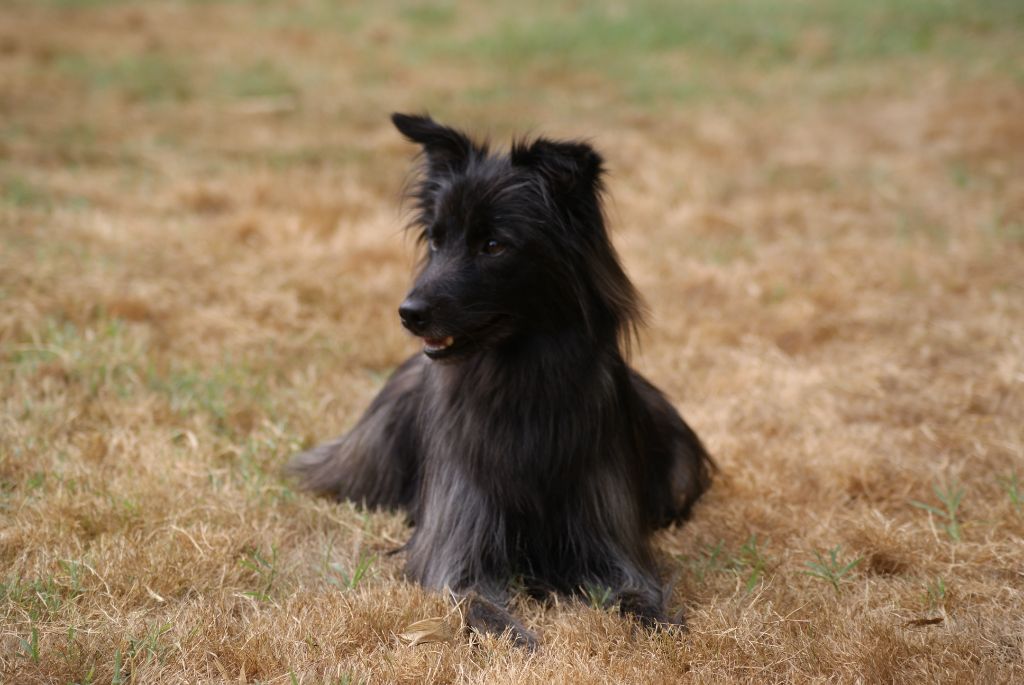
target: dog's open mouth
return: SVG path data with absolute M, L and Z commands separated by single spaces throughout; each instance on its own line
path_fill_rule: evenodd
M 447 336 L 442 338 L 436 338 L 424 337 L 424 351 L 427 356 L 433 358 L 437 358 L 445 355 L 453 346 L 455 342 L 453 336 Z

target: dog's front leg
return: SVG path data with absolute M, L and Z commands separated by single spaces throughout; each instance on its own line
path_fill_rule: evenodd
M 609 604 L 617 604 L 621 614 L 634 617 L 647 628 L 682 623 L 682 619 L 670 619 L 666 612 L 666 590 L 658 576 L 644 523 L 645 513 L 642 508 L 646 503 L 643 493 L 631 492 L 623 485 L 628 479 L 612 470 L 591 472 L 588 482 L 588 496 L 582 499 L 574 525 L 574 529 L 590 531 L 587 535 L 576 535 L 579 564 L 578 587 L 604 589 L 609 593 Z
M 685 630 L 687 625 L 684 615 L 681 611 L 674 615 L 670 616 L 663 609 L 664 601 L 662 593 L 653 594 L 648 590 L 636 591 L 626 590 L 617 594 L 617 599 L 620 611 L 623 615 L 634 617 L 643 626 L 648 629 L 655 629 L 676 626 Z
M 508 632 L 514 644 L 533 650 L 537 645 L 537 638 L 506 609 L 507 587 L 504 577 L 511 567 L 507 554 L 504 525 L 500 516 L 480 489 L 472 485 L 463 472 L 448 459 L 440 459 L 427 465 L 424 485 L 417 514 L 417 526 L 407 546 L 406 573 L 427 588 L 450 593 L 459 601 L 463 601 L 466 627 L 478 632 L 499 635 Z
M 635 618 L 643 627 L 651 629 L 663 626 L 676 625 L 686 626 L 682 615 L 671 617 L 665 612 L 666 593 L 653 570 L 646 569 L 643 564 L 622 555 L 621 551 L 610 551 L 605 553 L 605 558 L 613 563 L 602 576 L 589 578 L 583 585 L 611 590 L 609 604 L 617 606 L 622 615 Z

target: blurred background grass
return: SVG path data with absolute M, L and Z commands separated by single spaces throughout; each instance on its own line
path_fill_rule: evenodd
M 382 553 L 408 534 L 398 517 L 371 516 L 295 494 L 276 472 L 291 452 L 351 425 L 398 361 L 415 350 L 393 314 L 412 272 L 412 248 L 401 241 L 400 191 L 414 151 L 389 127 L 390 111 L 420 111 L 504 143 L 513 134 L 590 137 L 608 158 L 615 242 L 654 315 L 637 363 L 680 405 L 723 465 L 723 474 L 693 524 L 658 541 L 681 578 L 675 603 L 690 610 L 695 631 L 683 643 L 637 638 L 596 611 L 526 609 L 562 646 L 583 644 L 608 657 L 587 673 L 570 648 L 552 650 L 528 667 L 608 680 L 613 672 L 680 675 L 683 660 L 722 680 L 772 663 L 774 678 L 954 679 L 1020 673 L 1020 521 L 1000 483 L 1018 483 L 1024 418 L 1020 379 L 1024 226 L 1024 5 L 1018 1 L 841 0 L 441 3 L 436 2 L 9 0 L 0 7 L 0 512 L 0 612 L 0 674 L 22 682 L 115 677 L 125 663 L 142 677 L 200 680 L 239 672 L 287 683 L 290 668 L 347 668 L 387 678 L 381 664 L 422 675 L 433 653 L 398 649 L 387 637 L 440 602 L 417 594 L 392 606 L 400 562 Z M 315 570 L 346 557 L 331 546 L 339 528 L 357 560 L 364 542 L 380 555 L 379 575 L 362 594 L 340 596 Z M 952 547 L 907 500 L 933 501 L 934 484 L 964 485 L 965 540 Z M 843 595 L 802 575 L 813 552 L 837 546 L 866 560 L 847 580 L 857 590 Z M 452 647 L 440 667 L 448 680 L 516 676 L 516 653 L 488 651 L 491 667 Z M 142 653 L 117 663 L 160 619 L 173 627 L 158 640 L 191 665 L 179 671 Z M 273 602 L 239 600 L 255 582 L 240 561 L 275 558 Z M 946 625 L 910 635 L 891 617 L 929 617 L 940 608 Z M 719 564 L 716 550 L 738 550 L 759 562 Z M 309 602 L 325 614 L 311 619 L 287 601 Z M 756 597 L 735 578 L 751 565 Z M 323 652 L 304 643 L 307 632 L 325 635 Z M 34 662 L 30 647 L 35 630 L 45 658 Z
M 399 106 L 431 109 L 452 116 L 507 114 L 493 125 L 536 124 L 552 106 L 573 115 L 605 116 L 728 99 L 762 102 L 801 97 L 854 97 L 876 87 L 897 87 L 899 80 L 876 78 L 879 68 L 911 75 L 925 63 L 948 65 L 964 76 L 988 68 L 1022 79 L 1019 49 L 1024 6 L 1012 0 L 947 1 L 799 0 L 714 2 L 710 0 L 576 3 L 534 1 L 464 5 L 382 1 L 371 5 L 311 0 L 284 2 L 155 2 L 142 4 L 97 0 L 15 1 L 7 3 L 5 12 L 30 15 L 32 30 L 55 34 L 50 41 L 30 40 L 9 27 L 2 40 L 9 67 L 41 86 L 38 96 L 47 95 L 48 87 L 68 89 L 89 101 L 113 98 L 142 103 L 155 109 L 191 103 L 211 106 L 249 97 L 291 97 L 310 107 L 327 100 L 338 117 L 368 117 Z M 16 137 L 24 124 L 15 110 L 5 123 L 5 138 Z M 18 45 L 28 40 L 31 54 L 23 55 Z
M 185 279 L 202 267 L 174 263 L 174 252 L 52 231 L 108 215 L 141 225 L 162 224 L 171 243 L 225 227 L 243 243 L 266 232 L 261 226 L 295 221 L 322 238 L 395 204 L 410 152 L 386 126 L 391 110 L 431 111 L 437 117 L 499 138 L 536 131 L 586 136 L 597 134 L 616 149 L 612 174 L 659 175 L 658 210 L 633 207 L 634 226 L 699 191 L 703 200 L 727 207 L 742 194 L 760 197 L 799 193 L 856 197 L 905 192 L 889 167 L 870 158 L 894 150 L 893 141 L 835 141 L 850 154 L 838 167 L 816 168 L 775 158 L 752 167 L 773 136 L 801 137 L 787 121 L 852 117 L 877 102 L 899 102 L 936 90 L 967 93 L 943 112 L 945 133 L 970 130 L 976 112 L 1006 109 L 998 95 L 1024 86 L 1024 3 L 1008 0 L 950 1 L 786 0 L 594 2 L 434 3 L 383 0 L 370 4 L 320 0 L 191 2 L 95 0 L 14 0 L 3 5 L 0 35 L 0 200 L 7 260 L 36 260 L 39 274 L 78 274 L 100 281 L 137 260 L 155 273 Z M 6 340 L 36 339 L 68 350 L 81 328 L 97 324 L 98 340 L 120 340 L 119 320 L 152 320 L 152 303 L 84 301 L 56 293 L 40 276 L 0 281 L 0 294 L 14 322 L 4 331 Z M 1004 123 L 993 137 L 954 149 L 938 148 L 947 182 L 958 192 L 985 195 L 984 229 L 995 244 L 1019 245 L 1023 233 L 1015 196 L 1006 194 L 1020 170 L 1019 156 L 1003 156 L 1001 134 L 1012 148 L 1016 128 Z M 260 369 L 287 369 L 307 361 L 280 353 L 266 333 L 241 356 L 174 354 L 155 371 L 153 354 L 136 349 L 134 377 L 158 392 L 184 392 L 223 423 L 224 390 L 205 391 L 189 380 L 206 367 L 222 384 L 259 383 Z M 711 215 L 694 231 L 647 229 L 635 252 L 669 271 L 685 255 L 718 266 L 750 261 L 786 218 L 751 224 Z M 920 240 L 942 250 L 950 246 L 950 223 L 909 192 L 883 218 L 882 226 L 907 244 Z M 670 149 L 686 147 L 732 171 L 707 180 L 665 167 L 647 171 L 630 153 L 637 133 Z M 355 352 L 324 331 L 306 341 L 307 353 L 341 363 Z M 345 305 L 311 285 L 296 286 L 301 305 L 339 316 Z M 229 264 L 237 255 L 236 241 L 209 245 L 207 257 Z M 341 294 L 369 273 L 357 267 L 335 275 Z M 770 303 L 785 299 L 796 283 L 783 279 L 767 288 Z M 923 288 L 921 277 L 907 266 L 898 278 L 904 288 Z M 39 326 L 16 313 L 37 294 Z M 395 360 L 367 355 L 372 373 L 384 373 Z M 95 338 L 82 339 L 81 362 L 89 365 Z M 211 283 L 217 300 L 231 300 L 232 288 Z M 809 238 L 826 242 L 832 230 L 821 224 Z M 818 132 L 809 144 L 823 150 L 831 134 Z M 219 373 L 224 365 L 245 364 L 249 372 Z M 368 247 L 367 271 L 384 256 Z M 384 318 L 396 293 L 379 296 Z M 978 83 L 981 101 L 966 104 Z M 128 293 L 136 277 L 122 274 Z M 167 340 L 171 352 L 185 341 Z M 927 131 L 916 145 L 929 146 Z
M 212 263 L 232 263 L 242 242 L 258 262 L 260 236 L 291 222 L 322 238 L 382 212 L 397 231 L 397 200 L 410 152 L 386 124 L 389 111 L 430 111 L 439 118 L 500 139 L 529 132 L 601 137 L 614 150 L 612 183 L 641 184 L 655 174 L 660 185 L 648 208 L 630 199 L 632 226 L 652 219 L 631 250 L 661 273 L 675 269 L 684 257 L 717 266 L 756 262 L 756 250 L 803 224 L 791 216 L 750 222 L 711 214 L 680 231 L 678 218 L 658 229 L 667 209 L 694 199 L 727 208 L 744 194 L 756 202 L 787 194 L 841 198 L 867 206 L 892 192 L 900 197 L 876 226 L 908 247 L 923 239 L 930 249 L 947 250 L 954 229 L 885 164 L 871 161 L 897 148 L 891 139 L 853 132 L 864 109 L 941 90 L 968 93 L 941 112 L 945 134 L 971 130 L 971 117 L 1005 108 L 999 94 L 1024 87 L 1024 3 L 1008 0 L 951 1 L 793 0 L 466 3 L 269 1 L 14 0 L 4 5 L 0 27 L 0 191 L 5 259 L 36 262 L 35 274 L 0 280 L 0 295 L 12 323 L 1 332 L 7 341 L 35 340 L 72 354 L 90 386 L 126 382 L 169 397 L 170 404 L 207 414 L 220 432 L 239 397 L 262 398 L 257 414 L 268 415 L 266 375 L 283 376 L 313 359 L 345 365 L 355 358 L 378 380 L 394 363 L 394 353 L 373 354 L 323 328 L 303 338 L 303 356 L 290 355 L 275 326 L 302 335 L 313 310 L 336 319 L 346 309 L 345 290 L 358 289 L 377 263 L 395 260 L 373 246 L 367 260 L 331 275 L 333 286 L 291 285 L 304 313 L 293 325 L 267 319 L 270 329 L 232 347 L 200 353 L 185 338 L 164 339 L 161 354 L 123 340 L 136 334 L 121 322 L 186 318 L 174 305 L 130 297 L 145 269 L 173 280 L 207 272 L 150 242 L 154 225 L 172 246 L 225 229 L 232 236 L 204 247 Z M 949 187 L 983 201 L 983 232 L 996 245 L 1018 246 L 1024 234 L 1014 193 L 1019 156 L 1002 154 L 1017 130 L 1003 123 L 993 139 L 938 150 Z M 837 166 L 787 162 L 784 152 L 753 165 L 776 137 L 801 138 L 791 121 L 848 119 L 853 139 L 834 141 L 847 155 Z M 662 165 L 651 171 L 634 155 L 637 135 L 667 149 L 686 149 L 730 171 L 703 179 Z M 141 248 L 91 229 L 87 237 L 60 230 L 107 218 L 149 230 Z M 47 276 L 121 280 L 123 298 L 64 293 Z M 766 286 L 765 302 L 779 303 L 801 285 L 795 276 Z M 374 296 L 381 310 L 369 320 L 386 321 L 402 285 Z M 820 224 L 807 234 L 811 244 L 824 244 L 846 229 Z M 45 358 L 47 353 L 17 352 L 13 364 L 27 373 Z M 904 265 L 897 279 L 905 290 L 926 287 L 916 270 Z M 211 280 L 211 302 L 232 302 L 238 291 Z M 809 144 L 823 154 L 832 133 L 808 130 Z M 118 350 L 114 366 L 96 347 Z M 231 314 L 252 321 L 254 305 Z M 927 131 L 915 145 L 929 146 Z
M 281 168 L 337 164 L 373 169 L 375 140 L 349 134 L 374 128 L 392 110 L 428 111 L 501 136 L 585 120 L 595 127 L 661 118 L 673 122 L 700 108 L 811 106 L 881 96 L 924 86 L 935 72 L 966 81 L 990 76 L 1024 82 L 1020 45 L 1024 35 L 1024 4 L 1011 0 L 946 1 L 800 0 L 714 2 L 710 0 L 619 2 L 414 3 L 385 0 L 370 5 L 319 0 L 131 3 L 117 0 L 12 0 L 2 10 L 7 19 L 0 28 L 3 121 L 0 125 L 0 183 L 3 201 L 16 207 L 87 206 L 90 197 L 67 193 L 31 172 L 59 163 L 71 174 L 116 166 L 123 171 L 120 188 L 138 190 L 152 169 L 145 157 L 170 152 L 193 173 L 213 174 L 233 165 Z

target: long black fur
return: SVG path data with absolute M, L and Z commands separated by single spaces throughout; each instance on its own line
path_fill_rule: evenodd
M 430 588 L 447 588 L 471 599 L 469 622 L 484 631 L 510 630 L 517 641 L 532 645 L 534 638 L 503 608 L 513 579 L 536 592 L 574 593 L 587 586 L 610 587 L 622 610 L 649 624 L 668 622 L 665 591 L 657 575 L 648 537 L 656 529 L 684 519 L 709 484 L 712 464 L 699 439 L 659 390 L 629 367 L 623 354 L 642 318 L 638 296 L 621 267 L 607 231 L 601 205 L 603 161 L 587 143 L 544 139 L 514 143 L 509 154 L 493 154 L 460 132 L 425 117 L 394 114 L 394 126 L 424 151 L 421 173 L 411 191 L 417 211 L 413 225 L 427 247 L 425 261 L 400 313 L 406 327 L 426 341 L 425 354 L 415 354 L 398 368 L 354 428 L 338 439 L 296 456 L 289 465 L 308 489 L 375 507 L 406 510 L 416 528 L 406 546 L 408 575 Z

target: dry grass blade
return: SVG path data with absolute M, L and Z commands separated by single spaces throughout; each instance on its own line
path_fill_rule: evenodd
M 456 633 L 449 616 L 422 619 L 406 626 L 399 637 L 409 643 L 409 647 L 424 644 L 442 642 L 448 643 L 454 641 Z

